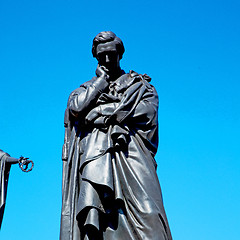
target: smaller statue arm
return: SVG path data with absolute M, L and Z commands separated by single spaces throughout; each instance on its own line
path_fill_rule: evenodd
M 7 163 L 12 164 L 17 164 L 19 161 L 19 159 L 11 157 L 7 157 L 6 160 Z

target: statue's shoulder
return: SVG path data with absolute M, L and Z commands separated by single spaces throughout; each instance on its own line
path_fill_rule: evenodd
M 69 98 L 69 99 L 73 96 L 81 92 L 83 88 L 88 88 L 86 87 L 91 86 L 96 79 L 96 77 L 93 77 L 91 80 L 87 81 L 82 84 L 77 88 L 70 93 Z
M 150 84 L 151 80 L 151 77 L 145 73 L 146 74 L 140 74 L 132 70 L 130 70 L 130 72 L 128 74 L 130 78 L 135 79 L 138 81 L 142 81 L 147 88 L 148 89 L 151 91 L 157 92 L 156 91 L 156 90 L 152 84 Z
M 83 87 L 85 88 L 92 85 L 95 81 L 97 78 L 96 76 L 94 77 L 90 80 L 80 85 L 80 88 Z M 78 87 L 78 89 L 79 89 L 79 88 Z
M 138 78 L 147 82 L 150 82 L 151 81 L 151 77 L 149 75 L 145 74 L 140 74 L 132 70 L 131 69 L 129 73 L 128 73 L 131 78 Z

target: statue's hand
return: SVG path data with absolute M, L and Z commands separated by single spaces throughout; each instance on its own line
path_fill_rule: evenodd
M 108 71 L 106 67 L 102 66 L 99 66 L 98 64 L 96 71 L 96 73 L 97 77 L 106 79 L 107 81 L 109 78 Z
M 87 115 L 85 119 L 87 125 L 88 124 L 93 124 L 93 125 L 102 127 L 103 125 L 105 128 L 105 124 L 107 119 L 107 115 L 103 115 L 101 111 L 101 107 L 100 106 L 96 106 L 98 107 L 93 108 Z
M 99 106 L 95 108 L 90 111 L 85 118 L 86 122 L 88 123 L 92 122 L 100 116 L 101 116 L 100 112 L 100 108 Z

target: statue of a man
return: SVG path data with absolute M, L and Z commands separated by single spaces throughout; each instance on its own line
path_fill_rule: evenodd
M 154 87 L 149 83 L 151 79 L 146 75 L 142 75 L 132 71 L 125 73 L 120 67 L 119 63 L 124 52 L 123 41 L 110 31 L 100 33 L 93 39 L 92 54 L 98 61 L 95 77 L 83 84 L 70 94 L 65 115 L 65 139 L 63 149 L 63 193 L 60 240 L 100 239 L 168 240 L 172 239 L 163 204 L 160 186 L 156 172 L 157 165 L 154 157 L 157 151 L 158 141 L 158 96 Z

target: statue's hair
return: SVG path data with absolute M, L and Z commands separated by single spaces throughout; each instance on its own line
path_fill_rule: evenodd
M 103 31 L 96 35 L 96 36 L 93 40 L 92 51 L 93 57 L 97 57 L 96 49 L 97 49 L 98 44 L 114 41 L 116 44 L 117 50 L 119 54 L 120 59 L 121 59 L 124 52 L 125 51 L 123 43 L 120 38 L 119 38 L 111 31 Z

